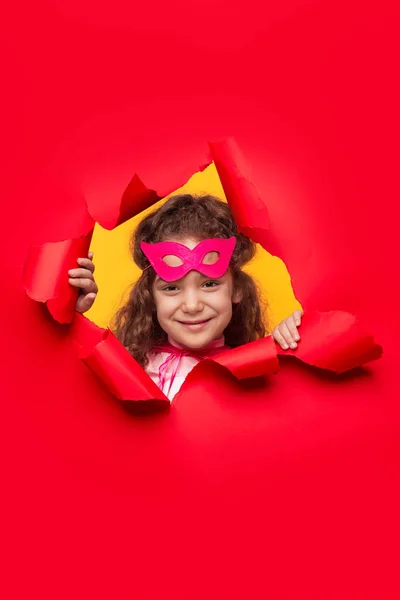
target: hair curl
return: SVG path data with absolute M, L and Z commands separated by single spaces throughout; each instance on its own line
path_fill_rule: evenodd
M 167 335 L 158 323 L 152 288 L 156 275 L 153 269 L 143 270 L 149 266 L 149 261 L 140 248 L 140 242 L 156 243 L 173 238 L 191 237 L 200 241 L 209 238 L 227 238 L 235 236 L 237 240 L 230 264 L 235 290 L 240 289 L 242 294 L 241 302 L 232 304 L 232 319 L 224 331 L 225 341 L 227 345 L 233 348 L 265 336 L 265 330 L 257 287 L 253 279 L 240 268 L 254 257 L 256 250 L 256 244 L 246 236 L 238 232 L 237 227 L 228 204 L 211 195 L 198 195 L 183 194 L 173 196 L 158 209 L 144 218 L 134 232 L 131 241 L 131 251 L 135 262 L 143 272 L 133 287 L 126 304 L 120 308 L 114 319 L 113 330 L 120 341 L 143 368 L 147 365 L 148 360 L 147 356 L 153 346 L 164 343 L 167 339 Z

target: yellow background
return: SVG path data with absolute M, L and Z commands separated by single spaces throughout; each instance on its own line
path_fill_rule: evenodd
M 95 277 L 99 288 L 99 293 L 93 306 L 86 316 L 101 327 L 108 327 L 113 316 L 126 297 L 131 286 L 140 275 L 140 271 L 134 263 L 129 250 L 129 243 L 132 232 L 143 217 L 164 203 L 166 198 L 112 231 L 108 231 L 96 224 L 90 249 L 94 254 L 94 260 L 96 267 Z M 265 306 L 267 327 L 270 332 L 275 325 L 301 306 L 295 297 L 292 288 L 289 274 L 283 261 L 265 251 L 261 246 L 257 245 L 257 253 L 252 262 L 245 266 L 244 270 L 255 278 L 260 288 L 262 300 Z M 205 171 L 196 174 L 182 187 L 173 193 L 208 193 L 226 201 L 225 194 L 213 163 Z

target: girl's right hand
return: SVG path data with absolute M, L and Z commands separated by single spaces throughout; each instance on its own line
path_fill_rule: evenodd
M 295 310 L 292 314 L 275 327 L 272 333 L 272 336 L 276 342 L 280 345 L 283 350 L 288 350 L 289 348 L 293 350 L 297 348 L 300 337 L 298 330 L 301 324 L 301 319 L 304 313 L 300 310 Z
M 85 313 L 91 308 L 96 298 L 98 288 L 94 279 L 94 275 L 95 266 L 92 260 L 93 258 L 93 253 L 89 252 L 87 258 L 78 258 L 77 262 L 79 266 L 79 268 L 69 270 L 69 284 L 74 287 L 79 289 L 80 294 L 79 295 L 76 304 L 76 311 L 80 313 Z

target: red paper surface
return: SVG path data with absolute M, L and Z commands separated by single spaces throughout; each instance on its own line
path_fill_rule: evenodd
M 1 415 L 2 485 L 3 596 L 18 598 L 166 598 L 190 600 L 199 598 L 344 599 L 397 599 L 400 594 L 397 563 L 400 447 L 398 362 L 398 179 L 399 98 L 398 73 L 398 4 L 336 3 L 333 9 L 325 3 L 253 3 L 226 7 L 226 3 L 203 3 L 194 20 L 187 3 L 111 7 L 73 0 L 67 4 L 7 5 L 1 18 L 2 72 L 2 233 L 0 237 L 2 277 Z M 118 180 L 123 191 L 133 171 L 159 191 L 184 163 L 198 164 L 198 152 L 206 139 L 217 139 L 228 132 L 234 136 L 252 167 L 252 179 L 267 202 L 270 221 L 268 249 L 284 259 L 305 312 L 341 310 L 357 315 L 385 349 L 381 360 L 337 378 L 305 368 L 295 359 L 287 360 L 277 376 L 238 381 L 217 363 L 204 361 L 190 379 L 191 394 L 181 393 L 168 411 L 141 418 L 129 416 L 79 360 L 68 330 L 42 314 L 21 285 L 23 265 L 32 244 L 65 239 L 65 218 L 80 211 L 75 197 L 60 201 L 53 188 L 32 201 L 32 183 L 51 175 L 61 163 L 67 172 L 90 174 L 92 187 L 108 175 L 118 177 L 121 163 L 127 172 Z
M 147 375 L 139 365 L 117 339 L 110 330 L 106 330 L 98 327 L 82 315 L 77 315 L 75 319 L 72 334 L 80 346 L 79 355 L 82 360 L 102 381 L 110 392 L 118 399 L 131 403 L 138 403 L 149 400 L 154 408 L 169 408 L 170 402 L 157 386 Z
M 267 198 L 262 199 L 258 191 L 252 182 L 249 165 L 247 165 L 236 141 L 232 138 L 227 138 L 221 141 L 210 143 L 211 156 L 214 162 L 230 207 L 240 231 L 255 241 L 261 243 L 268 250 L 265 244 L 265 232 L 269 230 L 268 202 Z
M 120 199 L 110 194 L 104 196 L 104 192 L 93 195 L 93 193 L 87 197 L 88 206 L 88 210 L 92 217 L 105 228 L 111 230 L 148 208 L 183 185 L 190 178 L 193 173 L 193 168 L 189 167 L 184 168 L 180 167 L 178 174 L 173 181 L 168 182 L 166 189 L 161 188 L 160 192 L 149 188 L 141 181 L 139 176 L 135 173 L 122 195 Z M 202 171 L 211 163 L 204 158 L 195 170 Z
M 76 267 L 78 257 L 87 256 L 92 236 L 92 230 L 87 235 L 77 239 L 71 239 L 53 243 L 49 242 L 39 247 L 33 247 L 29 250 L 29 254 L 24 266 L 24 285 L 29 296 L 33 299 L 46 304 L 52 316 L 61 323 L 69 323 L 73 320 L 78 293 L 77 289 L 70 286 L 68 279 L 68 270 Z

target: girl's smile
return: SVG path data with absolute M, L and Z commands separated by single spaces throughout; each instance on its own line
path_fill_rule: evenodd
M 184 326 L 196 331 L 206 326 L 212 320 L 211 318 L 206 320 L 201 321 L 197 321 L 179 322 Z

